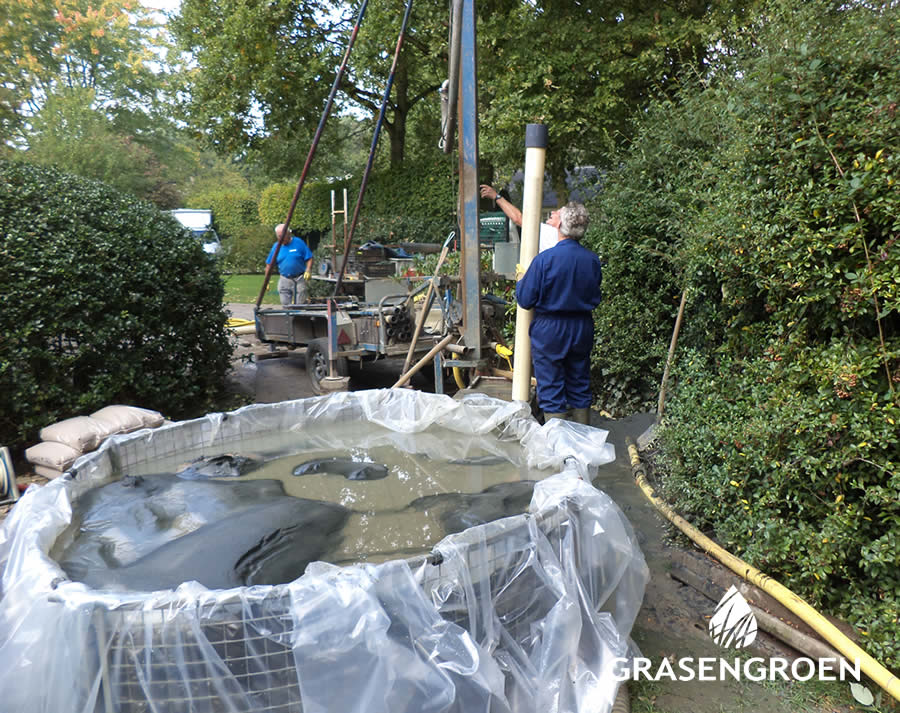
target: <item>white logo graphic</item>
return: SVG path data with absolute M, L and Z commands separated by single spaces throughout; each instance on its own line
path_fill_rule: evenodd
M 716 643 L 723 647 L 732 647 L 738 649 L 751 645 L 755 640 L 757 632 L 757 623 L 748 603 L 738 591 L 735 586 L 731 586 L 716 607 L 715 612 L 709 622 L 709 634 Z

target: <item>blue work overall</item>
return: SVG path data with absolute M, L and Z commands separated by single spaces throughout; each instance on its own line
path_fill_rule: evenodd
M 537 254 L 523 278 L 516 284 L 516 300 L 521 307 L 534 310 L 534 317 L 529 330 L 539 406 L 546 413 L 563 413 L 569 408 L 585 408 L 591 406 L 590 371 L 590 356 L 594 340 L 594 327 L 591 312 L 600 302 L 602 273 L 600 260 L 595 253 L 571 239 L 562 239 L 554 247 Z

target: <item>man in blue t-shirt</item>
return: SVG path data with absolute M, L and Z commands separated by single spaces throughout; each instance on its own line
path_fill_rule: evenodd
M 559 240 L 556 245 L 537 254 L 526 272 L 516 284 L 516 300 L 522 308 L 535 310 L 529 332 L 539 405 L 546 418 L 564 418 L 568 409 L 573 409 L 573 420 L 589 424 L 589 409 L 592 399 L 590 384 L 590 356 L 594 340 L 594 325 L 591 312 L 601 301 L 601 264 L 597 255 L 579 242 L 586 232 L 589 220 L 585 207 L 581 203 L 570 202 L 551 217 L 550 225 L 558 224 Z
M 313 253 L 302 239 L 292 236 L 290 229 L 283 224 L 279 224 L 275 229 L 276 240 L 266 260 L 267 266 L 271 263 L 280 237 L 281 245 L 277 258 L 277 266 L 279 274 L 278 290 L 281 304 L 285 306 L 295 304 L 306 304 L 309 300 L 308 282 L 310 278 L 313 258 Z

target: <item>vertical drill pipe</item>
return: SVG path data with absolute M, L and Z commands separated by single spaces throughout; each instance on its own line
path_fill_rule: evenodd
M 343 194 L 342 237 L 344 243 L 346 243 L 348 224 L 348 198 L 347 189 L 343 188 Z M 333 275 L 337 264 L 337 260 L 335 256 L 335 260 L 332 264 L 332 273 Z
M 531 262 L 538 253 L 546 151 L 548 136 L 547 127 L 540 124 L 529 124 L 526 128 L 526 151 L 521 236 L 519 262 L 522 270 L 527 270 Z M 531 348 L 529 330 L 532 319 L 532 311 L 517 306 L 514 353 L 516 362 L 513 374 L 512 393 L 512 400 L 528 401 L 530 396 L 531 376 Z
M 448 93 L 447 120 L 443 128 L 442 145 L 444 153 L 450 153 L 452 149 L 452 141 L 456 126 L 456 118 L 459 82 L 460 44 L 460 29 L 462 14 L 462 0 L 453 0 L 451 17 L 450 50 L 448 80 L 449 84 Z
M 281 241 L 289 229 L 290 223 L 325 125 L 326 120 L 330 113 L 332 105 L 347 64 L 368 4 L 368 0 L 362 0 L 355 24 L 352 31 L 342 62 L 337 72 L 313 140 L 284 223 L 284 227 L 275 248 L 271 262 L 267 265 L 263 283 L 256 304 L 257 311 L 262 301 L 281 247 Z
M 459 202 L 460 208 L 459 223 L 462 234 L 460 268 L 462 292 L 463 318 L 462 333 L 472 361 L 481 360 L 480 264 L 479 225 L 478 204 L 479 200 L 478 169 L 478 130 L 476 30 L 475 0 L 463 0 L 460 30 L 460 49 L 459 146 Z
M 666 392 L 666 388 L 671 366 L 673 360 L 680 328 L 682 323 L 686 300 L 686 289 L 682 294 L 679 308 L 671 340 L 660 388 L 656 418 L 657 424 L 661 421 L 663 414 Z
M 337 295 L 340 291 L 349 255 L 349 251 L 358 219 L 372 166 L 392 87 L 398 62 L 404 39 L 413 0 L 408 0 L 396 45 L 395 51 L 371 145 L 367 163 L 362 179 L 349 230 L 345 240 L 343 257 L 340 271 L 338 273 L 333 295 Z
M 333 379 L 336 375 L 335 368 L 336 336 L 336 331 L 333 300 L 327 298 L 327 327 L 328 349 L 329 377 Z

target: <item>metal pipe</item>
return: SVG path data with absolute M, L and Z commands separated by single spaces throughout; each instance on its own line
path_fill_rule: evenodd
M 327 352 L 329 367 L 329 377 L 332 378 L 336 377 L 335 364 L 335 342 L 336 338 L 335 329 L 335 318 L 333 310 L 333 300 L 329 298 L 326 302 L 327 308 L 327 341 L 328 345 Z
M 531 262 L 538 253 L 544 178 L 545 160 L 548 137 L 547 126 L 540 124 L 529 124 L 526 128 L 526 153 L 519 264 L 522 270 L 527 270 Z M 531 348 L 529 330 L 533 315 L 531 310 L 525 310 L 517 305 L 514 353 L 516 362 L 513 375 L 512 392 L 512 400 L 528 401 L 530 394 L 531 368 Z
M 290 205 L 281 235 L 275 249 L 271 262 L 267 265 L 263 283 L 254 309 L 258 310 L 265 294 L 281 245 L 281 241 L 287 232 L 313 158 L 323 131 L 326 120 L 330 113 L 334 98 L 336 94 L 353 46 L 356 40 L 360 26 L 369 0 L 363 0 L 341 64 L 336 75 L 311 145 L 299 180 Z
M 459 224 L 461 236 L 460 274 L 463 286 L 462 295 L 463 317 L 461 331 L 464 343 L 470 348 L 471 359 L 476 362 L 481 359 L 481 308 L 479 218 L 477 75 L 477 48 L 476 35 L 477 25 L 474 0 L 462 0 L 462 13 L 460 31 L 461 56 L 460 61 L 459 133 L 458 143 L 459 167 Z
M 460 47 L 460 34 L 459 30 L 462 19 L 462 0 L 453 0 L 451 17 L 448 83 L 447 118 L 442 130 L 441 147 L 444 153 L 450 153 L 452 149 L 452 140 L 456 125 L 456 116 L 458 99 L 459 79 Z
M 369 177 L 371 172 L 385 114 L 390 95 L 401 50 L 412 6 L 413 0 L 408 0 L 396 46 L 392 64 L 389 74 L 367 162 L 361 182 L 357 200 L 354 208 L 354 212 L 344 246 L 344 253 L 340 270 L 337 277 L 333 294 L 337 295 L 340 290 L 349 255 L 349 251 L 355 229 L 357 225 L 360 212 Z
M 404 385 L 434 357 L 438 353 L 450 343 L 454 339 L 455 335 L 451 333 L 434 346 L 427 354 L 408 371 L 399 378 L 398 381 L 390 388 L 398 388 Z

